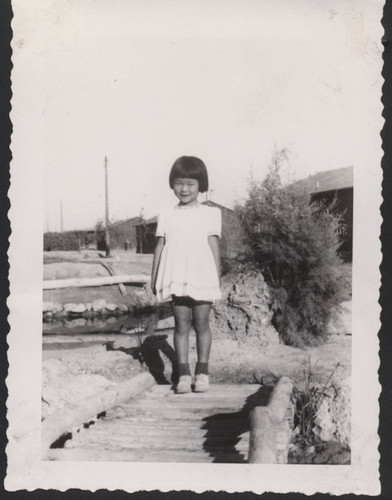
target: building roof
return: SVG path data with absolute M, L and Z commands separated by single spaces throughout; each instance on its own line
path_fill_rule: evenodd
M 320 172 L 310 176 L 308 178 L 297 181 L 294 184 L 305 187 L 313 194 L 321 192 L 332 191 L 353 187 L 353 166 L 350 166 L 332 170 Z
M 140 217 L 138 216 L 132 218 L 121 220 L 116 221 L 111 224 L 111 227 L 117 227 L 125 223 L 128 224 L 132 223 L 130 224 L 137 225 L 140 221 Z
M 146 225 L 147 224 L 157 223 L 158 219 L 158 215 L 154 216 L 144 221 Z

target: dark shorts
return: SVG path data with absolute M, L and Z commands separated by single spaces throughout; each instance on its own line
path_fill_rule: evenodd
M 196 300 L 188 296 L 180 296 L 172 295 L 172 303 L 173 305 L 184 306 L 192 307 L 194 306 L 206 304 L 204 305 L 212 305 L 213 302 L 211 301 Z

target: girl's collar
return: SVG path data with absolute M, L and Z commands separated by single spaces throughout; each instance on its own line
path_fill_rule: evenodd
M 195 203 L 197 204 L 191 205 L 185 205 L 177 204 L 175 207 L 175 209 L 179 209 L 183 210 L 184 209 L 188 209 L 197 208 L 201 206 L 201 203 L 199 202 Z

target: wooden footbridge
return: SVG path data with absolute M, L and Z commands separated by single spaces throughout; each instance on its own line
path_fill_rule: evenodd
M 154 385 L 100 413 L 100 418 L 88 419 L 78 426 L 74 425 L 46 450 L 45 458 L 51 460 L 90 461 L 167 462 L 190 462 L 239 463 L 256 462 L 287 463 L 287 450 L 291 427 L 290 423 L 289 400 L 292 386 L 290 381 L 282 379 L 274 389 L 254 384 L 228 385 L 212 385 L 207 393 L 175 394 L 169 385 Z M 50 420 L 46 426 L 48 431 L 51 424 Z

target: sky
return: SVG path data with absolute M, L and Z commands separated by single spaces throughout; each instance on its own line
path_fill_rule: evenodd
M 317 172 L 353 165 L 355 169 L 378 168 L 381 70 L 380 1 L 270 0 L 204 0 L 184 2 L 177 0 L 47 0 L 24 9 L 25 18 L 34 12 L 36 22 L 20 41 L 16 40 L 14 50 L 23 50 L 43 63 L 42 90 L 42 117 L 45 134 L 43 158 L 45 165 L 45 231 L 60 231 L 60 202 L 63 206 L 64 230 L 92 228 L 98 220 L 104 218 L 104 157 L 108 158 L 110 219 L 117 220 L 138 215 L 143 207 L 146 218 L 155 215 L 159 209 L 177 203 L 167 182 L 171 166 L 180 155 L 194 155 L 203 159 L 208 169 L 213 201 L 231 207 L 245 196 L 249 178 L 263 179 L 275 149 L 288 148 L 290 152 L 288 164 L 291 179 L 299 179 Z

